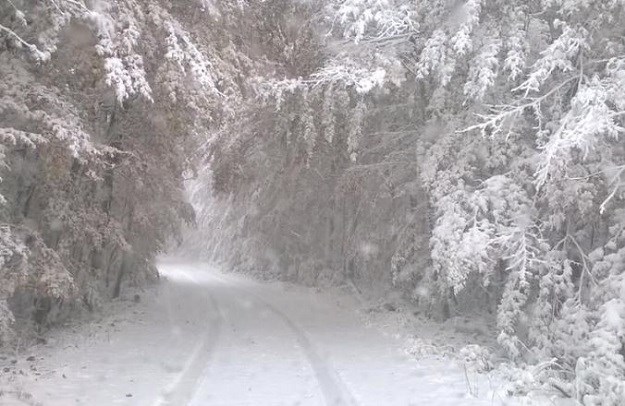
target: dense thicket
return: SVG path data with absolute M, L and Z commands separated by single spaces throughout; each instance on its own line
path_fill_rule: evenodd
M 194 201 L 200 208 L 201 237 L 195 241 L 208 256 L 252 269 L 312 283 L 351 282 L 358 286 L 400 289 L 432 315 L 448 316 L 462 312 L 491 312 L 498 329 L 498 342 L 518 365 L 531 365 L 531 377 L 587 404 L 619 404 L 625 397 L 625 150 L 623 140 L 625 117 L 625 3 L 619 0 L 469 0 L 465 1 L 339 0 L 300 4 L 294 29 L 292 16 L 277 19 L 271 31 L 285 34 L 271 39 L 284 49 L 283 69 L 256 80 L 256 99 L 240 105 L 240 119 L 223 126 L 206 148 L 209 162 L 193 185 Z M 310 55 L 324 55 L 319 66 L 295 62 L 317 60 Z

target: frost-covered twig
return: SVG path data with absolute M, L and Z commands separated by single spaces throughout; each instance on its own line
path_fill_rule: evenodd
M 611 184 L 616 183 L 612 191 L 605 200 L 601 203 L 599 212 L 602 214 L 604 213 L 608 203 L 613 199 L 616 194 L 618 190 L 623 184 L 622 182 L 616 182 L 625 171 L 625 165 L 617 168 L 618 171 L 610 183 Z
M 495 110 L 495 114 L 484 115 L 480 114 L 476 116 L 487 120 L 455 132 L 459 133 L 465 133 L 477 130 L 480 130 L 482 135 L 486 136 L 488 129 L 493 129 L 490 133 L 491 138 L 502 131 L 501 126 L 505 120 L 521 115 L 526 109 L 533 108 L 537 115 L 541 107 L 540 106 L 543 101 L 554 95 L 564 87 L 577 79 L 576 77 L 571 77 L 558 85 L 540 97 L 530 98 L 528 102 L 518 105 L 490 106 Z

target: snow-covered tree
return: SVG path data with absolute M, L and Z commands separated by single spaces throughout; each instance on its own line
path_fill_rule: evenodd
M 32 318 L 43 327 L 79 304 L 93 309 L 100 301 L 120 294 L 123 284 L 139 284 L 156 275 L 152 261 L 180 232 L 182 223 L 193 221 L 193 211 L 185 200 L 183 180 L 193 173 L 198 157 L 195 152 L 209 126 L 232 118 L 232 108 L 238 104 L 242 89 L 237 76 L 249 66 L 245 55 L 234 51 L 231 39 L 237 32 L 223 16 L 241 13 L 238 2 L 221 1 L 217 8 L 201 9 L 196 1 L 168 2 L 58 0 L 54 1 L 2 0 L 0 6 L 0 194 L 1 258 L 0 327 L 5 334 L 15 316 L 21 324 Z

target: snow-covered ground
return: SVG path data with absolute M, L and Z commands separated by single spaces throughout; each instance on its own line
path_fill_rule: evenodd
M 500 386 L 486 376 L 471 373 L 451 359 L 415 358 L 406 353 L 404 341 L 391 331 L 385 334 L 376 327 L 380 323 L 366 323 L 356 314 L 363 306 L 352 296 L 341 292 L 323 293 L 313 289 L 282 283 L 260 283 L 242 277 L 223 273 L 207 264 L 164 261 L 160 266 L 164 281 L 138 303 L 132 302 L 96 323 L 88 323 L 72 330 L 59 330 L 52 334 L 48 342 L 23 353 L 3 356 L 0 404 L 57 406 L 78 405 L 173 405 L 260 405 L 493 405 L 522 403 L 517 399 L 506 399 L 501 394 Z

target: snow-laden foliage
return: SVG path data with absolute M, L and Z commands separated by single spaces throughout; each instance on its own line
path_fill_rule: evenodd
M 332 18 L 332 23 L 342 29 L 344 38 L 353 38 L 356 43 L 363 40 L 382 39 L 410 34 L 416 30 L 415 8 L 410 2 L 382 0 L 339 0 L 328 2 L 329 14 Z
M 583 2 L 552 1 L 531 5 L 518 1 L 506 5 L 482 1 L 477 20 L 470 16 L 471 32 L 467 34 L 466 23 L 435 29 L 417 54 L 416 64 L 418 75 L 447 100 L 440 113 L 453 116 L 455 121 L 433 146 L 438 155 L 428 158 L 428 182 L 437 216 L 431 239 L 433 273 L 446 276 L 440 281 L 454 291 L 473 274 L 497 275 L 501 288 L 498 310 L 499 341 L 511 356 L 529 361 L 556 359 L 542 379 L 587 404 L 618 404 L 623 395 L 623 334 L 616 326 L 623 314 L 618 300 L 622 270 L 617 265 L 608 271 L 604 258 L 607 247 L 618 252 L 622 243 L 613 233 L 624 225 L 617 214 L 622 206 L 623 124 L 623 47 L 621 23 L 625 18 L 621 2 Z M 462 38 L 464 57 L 459 58 L 457 38 Z M 491 186 L 504 177 L 513 183 Z M 444 159 L 453 155 L 455 164 Z M 488 278 L 481 285 L 489 287 Z M 517 20 L 524 17 L 524 26 Z M 502 191 L 493 195 L 490 190 Z

